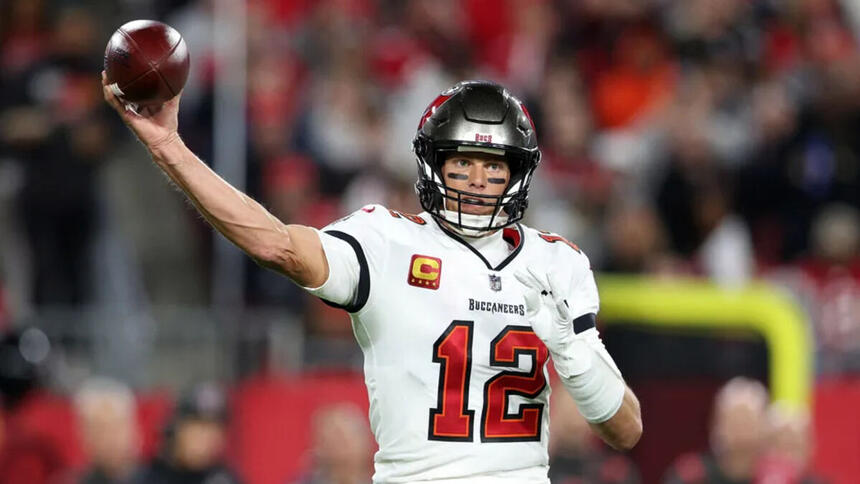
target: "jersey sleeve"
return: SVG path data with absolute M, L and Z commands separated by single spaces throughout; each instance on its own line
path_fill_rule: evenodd
M 329 268 L 329 276 L 324 284 L 316 288 L 304 288 L 330 305 L 341 308 L 353 313 L 360 311 L 366 305 L 370 292 L 371 266 L 379 266 L 384 262 L 385 248 L 385 239 L 382 232 L 380 216 L 386 209 L 378 205 L 368 205 L 332 223 L 318 231 Z
M 577 250 L 571 260 L 571 282 L 568 299 L 575 333 L 585 340 L 589 346 L 612 370 L 621 379 L 621 373 L 613 359 L 606 349 L 596 327 L 596 315 L 599 310 L 599 296 L 593 272 L 588 258 L 582 250 Z
M 596 315 L 599 310 L 599 297 L 594 275 L 588 258 L 582 251 L 577 251 L 572 254 L 570 264 L 571 274 L 570 276 L 569 300 L 571 315 L 575 320 L 581 316 Z
M 347 241 L 324 232 L 317 230 L 327 262 L 329 270 L 328 279 L 320 286 L 315 288 L 303 287 L 310 293 L 329 303 L 342 307 L 350 306 L 357 301 L 361 270 L 361 266 L 358 260 L 357 253 Z
M 540 254 L 541 263 L 558 275 L 560 279 L 568 281 L 566 296 L 575 331 L 578 334 L 596 326 L 596 315 L 599 310 L 599 296 L 589 259 L 579 247 L 562 236 L 547 231 L 535 231 Z

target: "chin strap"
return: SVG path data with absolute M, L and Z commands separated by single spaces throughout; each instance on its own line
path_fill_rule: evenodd
M 456 211 L 448 210 L 442 210 L 443 217 L 449 224 L 449 228 L 456 233 L 470 237 L 483 237 L 505 226 L 509 217 L 505 215 L 497 215 L 493 221 L 495 226 L 486 230 L 480 230 L 460 227 L 459 224 L 474 227 L 489 227 L 492 215 L 461 214 Z

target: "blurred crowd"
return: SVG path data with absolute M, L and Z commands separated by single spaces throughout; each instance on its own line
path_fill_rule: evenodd
M 732 288 L 756 277 L 770 278 L 795 290 L 812 317 L 825 371 L 860 370 L 860 142 L 854 132 L 860 128 L 860 9 L 855 2 L 832 0 L 692 0 L 688 1 L 366 0 L 249 0 L 247 4 L 247 190 L 284 221 L 320 227 L 367 202 L 380 202 L 404 211 L 419 211 L 413 189 L 415 169 L 409 147 L 419 115 L 436 93 L 464 78 L 493 78 L 526 100 L 537 126 L 544 157 L 533 190 L 528 223 L 578 241 L 599 271 L 705 276 Z M 183 96 L 181 133 L 203 160 L 211 160 L 215 78 L 221 74 L 213 48 L 215 1 L 99 2 L 6 0 L 0 18 L 0 280 L 0 320 L 46 305 L 83 305 L 98 298 L 99 233 L 116 210 L 104 184 L 106 168 L 129 139 L 101 102 L 98 80 L 103 44 L 114 27 L 135 16 L 157 16 L 182 31 L 192 53 L 192 74 Z M 188 213 L 177 230 L 163 230 L 165 221 L 154 221 L 144 207 L 132 208 L 131 237 L 144 285 L 153 300 L 206 301 L 205 291 L 186 286 L 206 286 L 211 246 L 208 232 Z M 291 283 L 251 266 L 244 285 L 248 305 L 284 305 L 302 313 L 321 313 Z M 184 261 L 184 292 L 162 290 L 177 273 L 176 263 L 147 264 L 160 257 L 164 261 Z M 152 233 L 179 233 L 176 245 L 160 242 Z M 312 332 L 338 331 L 339 322 L 313 324 Z
M 38 366 L 30 361 L 26 334 L 0 339 L 0 357 L 7 365 L 0 369 L 0 389 L 5 401 L 0 417 L 0 484 L 236 484 L 240 483 L 327 484 L 369 484 L 375 449 L 365 413 L 354 401 L 339 399 L 333 391 L 309 409 L 291 390 L 287 405 L 257 400 L 250 408 L 238 403 L 255 392 L 251 387 L 237 386 L 228 392 L 218 385 L 200 382 L 181 394 L 174 402 L 137 393 L 122 382 L 104 377 L 89 377 L 65 400 L 45 389 Z M 696 451 L 679 455 L 656 475 L 647 476 L 629 456 L 611 450 L 596 437 L 566 390 L 552 392 L 549 443 L 551 484 L 638 484 L 649 481 L 670 484 L 824 484 L 812 469 L 813 440 L 809 413 L 772 403 L 764 385 L 756 380 L 738 376 L 724 383 L 715 395 L 709 415 L 708 445 Z M 263 452 L 294 464 L 286 467 L 261 457 L 261 447 L 274 444 L 248 426 L 250 409 L 256 410 L 256 420 L 269 427 L 275 426 L 280 439 L 307 441 L 296 456 L 283 447 Z M 282 418 L 290 411 L 308 414 L 291 420 Z M 268 413 L 274 403 L 282 416 Z
M 284 221 L 321 226 L 371 201 L 409 212 L 419 210 L 413 190 L 416 169 L 409 148 L 420 113 L 439 91 L 466 77 L 498 80 L 526 101 L 537 125 L 543 156 L 526 222 L 577 241 L 598 271 L 703 276 L 731 288 L 755 278 L 768 278 L 794 290 L 813 320 L 822 372 L 860 370 L 860 137 L 860 8 L 856 2 L 835 0 L 690 0 L 686 1 L 572 0 L 322 0 L 247 0 L 247 190 Z M 45 306 L 88 304 L 104 296 L 103 265 L 114 259 L 131 274 L 151 302 L 206 303 L 212 244 L 209 231 L 189 212 L 166 207 L 162 179 L 114 161 L 126 155 L 142 166 L 144 155 L 102 103 L 98 82 L 102 48 L 113 28 L 134 17 L 158 17 L 182 31 L 192 54 L 192 73 L 183 95 L 181 131 L 188 144 L 207 162 L 213 158 L 212 124 L 219 65 L 214 49 L 214 0 L 106 1 L 5 0 L 0 19 L 0 322 Z M 281 305 L 307 316 L 309 333 L 349 337 L 340 316 L 318 307 L 287 281 L 250 264 L 243 282 L 247 305 Z M 104 248 L 105 232 L 124 230 L 121 256 Z
M 716 395 L 712 412 L 709 438 L 710 448 L 703 452 L 682 455 L 671 465 L 663 479 L 664 484 L 671 484 L 771 482 L 780 483 L 815 484 L 825 482 L 810 469 L 810 461 L 813 453 L 809 415 L 770 402 L 767 390 L 760 382 L 742 377 L 737 377 L 726 383 Z
M 231 484 L 241 482 L 226 460 L 228 412 L 227 396 L 219 386 L 211 383 L 201 383 L 189 389 L 174 402 L 166 402 L 155 425 L 147 424 L 146 415 L 137 408 L 144 403 L 129 386 L 119 381 L 102 377 L 87 378 L 67 399 L 47 389 L 41 361 L 32 357 L 31 340 L 42 332 L 32 328 L 18 335 L 13 333 L 0 339 L 0 393 L 3 405 L 0 414 L 0 484 Z
M 440 91 L 465 78 L 492 79 L 524 99 L 536 123 L 543 159 L 532 188 L 527 224 L 573 239 L 588 254 L 595 271 L 707 278 L 730 289 L 764 278 L 791 290 L 808 312 L 817 346 L 819 373 L 860 373 L 860 135 L 860 2 L 842 0 L 246 0 L 247 103 L 246 190 L 285 222 L 322 226 L 367 203 L 380 203 L 407 212 L 418 212 L 411 141 L 421 113 Z M 103 303 L 208 305 L 213 246 L 211 232 L 146 161 L 146 155 L 102 101 L 99 79 L 104 45 L 114 28 L 133 18 L 158 18 L 180 30 L 189 46 L 193 69 L 182 99 L 180 134 L 207 163 L 214 158 L 213 127 L 217 80 L 226 74 L 214 49 L 216 0 L 1 0 L 0 5 L 0 333 L 46 307 L 80 308 Z M 0 424 L 0 483 L 13 482 L 7 466 L 20 463 L 59 482 L 167 482 L 238 482 L 237 474 L 223 457 L 229 424 L 227 397 L 214 387 L 196 388 L 180 399 L 159 435 L 159 448 L 140 453 L 142 436 L 130 421 L 140 400 L 121 382 L 97 379 L 80 387 L 74 399 L 74 421 L 88 458 L 67 455 L 68 449 L 43 445 L 38 409 L 54 402 L 27 386 L 33 376 L 3 360 L 3 408 Z M 680 457 L 664 476 L 667 484 L 702 482 L 808 482 L 809 416 L 770 406 L 763 386 L 748 380 L 732 380 L 716 397 L 708 452 Z M 357 353 L 345 314 L 307 297 L 287 280 L 247 262 L 243 288 L 247 307 L 281 307 L 299 316 L 307 334 L 306 365 L 341 359 L 353 367 Z M 362 412 L 344 404 L 321 408 L 312 422 L 312 450 L 302 484 L 368 482 L 372 447 Z M 553 482 L 641 483 L 637 469 L 629 460 L 596 443 L 561 392 L 554 393 L 552 446 Z M 34 351 L 45 336 L 32 335 L 25 346 Z M 48 482 L 18 473 L 26 483 Z M 90 462 L 88 471 L 67 463 Z

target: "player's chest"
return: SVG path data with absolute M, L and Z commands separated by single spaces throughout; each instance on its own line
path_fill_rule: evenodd
M 440 335 L 455 321 L 461 321 L 463 326 L 470 326 L 475 339 L 484 341 L 488 344 L 508 327 L 528 326 L 522 288 L 513 275 L 524 261 L 513 258 L 501 268 L 492 268 L 480 257 L 469 251 L 426 241 L 409 247 L 401 247 L 391 253 L 382 288 L 384 298 L 399 312 L 412 321 L 408 326 L 410 334 L 403 337 L 425 339 Z
M 512 311 L 512 308 L 503 308 L 478 303 L 491 301 L 512 305 L 522 304 L 522 290 L 513 275 L 522 258 L 513 257 L 503 263 L 501 268 L 498 260 L 489 262 L 474 251 L 466 250 L 459 247 L 425 241 L 409 246 L 397 246 L 391 253 L 384 276 L 387 289 L 411 300 L 425 301 L 438 304 L 442 301 L 459 301 L 461 307 L 465 301 L 472 304 L 472 310 L 493 312 Z

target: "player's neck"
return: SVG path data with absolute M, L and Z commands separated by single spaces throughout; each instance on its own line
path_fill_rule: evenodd
M 502 238 L 502 230 L 498 229 L 498 230 L 489 231 L 482 233 L 479 235 L 460 235 L 463 239 L 471 243 L 484 244 L 490 241 L 498 240 Z
M 479 237 L 462 236 L 462 239 L 485 258 L 492 266 L 496 266 L 502 262 L 510 253 L 512 248 L 503 238 L 503 233 L 501 229 L 486 233 Z
M 472 235 L 468 235 L 459 230 L 452 224 L 446 220 L 443 219 L 438 221 L 444 226 L 444 228 L 460 237 L 471 244 L 474 242 L 480 243 L 480 241 L 493 240 L 501 237 L 502 233 L 502 229 L 496 229 L 496 230 L 480 232 L 479 234 Z

